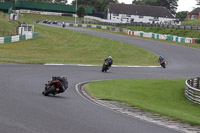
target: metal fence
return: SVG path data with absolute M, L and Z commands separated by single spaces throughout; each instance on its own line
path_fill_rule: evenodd
M 186 98 L 193 102 L 196 103 L 200 104 L 200 77 L 196 77 L 198 78 L 193 78 L 186 80 L 185 92 L 185 96 L 188 97 Z
M 103 25 L 118 26 L 132 26 L 147 27 L 156 27 L 169 28 L 176 29 L 191 30 L 200 30 L 200 26 L 191 26 L 175 25 L 159 24 L 155 24 L 143 23 L 136 23 L 138 22 L 131 23 L 122 24 L 124 23 L 118 23 L 102 22 L 97 22 L 85 20 L 83 23 L 94 24 Z
M 133 26 L 148 27 L 158 27 L 169 28 L 176 29 L 191 30 L 200 30 L 200 26 L 189 26 L 177 25 L 173 25 L 159 24 L 155 24 L 141 23 L 131 23 L 129 24 L 125 24 L 128 26 Z

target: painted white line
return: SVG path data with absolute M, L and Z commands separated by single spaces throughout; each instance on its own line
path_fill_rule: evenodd
M 62 66 L 60 65 L 65 66 L 63 65 L 68 66 L 75 66 L 88 67 L 89 66 L 94 67 L 101 66 L 103 65 L 97 65 L 83 64 L 52 64 L 54 63 L 50 64 L 52 63 L 48 63 L 43 65 L 47 65 L 52 66 L 50 65 L 55 66 Z M 121 68 L 119 67 L 124 68 L 157 68 L 161 66 L 133 66 L 119 65 L 112 65 L 112 67 L 117 67 Z
M 65 65 L 63 64 L 43 64 L 46 65 Z

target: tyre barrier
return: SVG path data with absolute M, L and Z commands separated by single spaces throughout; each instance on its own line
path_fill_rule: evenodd
M 185 91 L 185 95 L 187 99 L 195 103 L 196 103 L 200 104 L 200 77 L 195 77 L 197 78 L 193 78 L 186 80 L 185 84 L 186 82 Z
M 68 23 L 64 23 L 65 26 L 70 27 L 80 27 L 87 28 L 85 27 L 90 28 L 102 29 L 109 30 L 115 32 L 121 32 L 126 33 L 127 29 L 123 28 L 110 27 L 97 25 L 93 25 L 81 24 L 76 24 Z M 59 26 L 63 26 L 63 23 L 58 23 Z
M 26 40 L 34 38 L 38 38 L 39 37 L 39 33 L 37 32 L 33 33 L 30 33 L 23 35 L 7 36 L 5 37 L 0 37 L 0 44 L 8 43 L 21 41 L 22 40 Z
M 177 42 L 186 43 L 200 43 L 200 39 L 193 38 L 187 37 L 180 37 L 172 35 L 168 35 L 155 33 L 150 32 L 136 31 L 127 30 L 125 33 L 128 35 L 133 36 L 133 35 L 136 36 L 150 38 L 164 40 L 168 40 Z

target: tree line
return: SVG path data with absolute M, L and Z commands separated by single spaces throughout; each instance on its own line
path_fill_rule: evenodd
M 174 15 L 177 8 L 177 1 L 179 0 L 133 0 L 133 2 L 132 3 L 136 5 L 142 5 L 159 6 L 163 6 L 167 8 Z M 108 6 L 110 2 L 115 3 L 119 3 L 118 0 L 77 0 L 77 4 L 80 5 L 92 7 L 94 11 L 101 12 L 107 12 Z M 67 4 L 68 1 L 66 0 L 31 0 L 32 1 L 37 2 L 41 2 L 54 3 L 63 4 Z M 16 1 L 14 0 L 0 0 L 0 2 L 10 2 L 14 3 Z M 74 5 L 76 5 L 76 0 L 73 0 L 71 4 Z M 24 1 L 30 1 L 30 0 L 23 0 Z
M 178 0 L 133 0 L 132 3 L 132 4 L 137 5 L 142 5 L 157 6 L 161 6 L 166 7 L 174 16 L 175 14 L 177 18 L 184 18 L 186 17 L 188 12 L 186 11 L 184 11 L 176 13 L 176 12 L 178 5 Z M 92 7 L 94 11 L 101 12 L 107 12 L 108 6 L 110 2 L 115 3 L 119 3 L 118 0 L 77 0 L 77 5 L 80 6 L 81 6 L 81 5 L 85 7 L 86 6 Z M 45 2 L 49 3 L 64 4 L 66 5 L 68 1 L 69 0 L 33 0 L 30 1 L 38 2 Z M 16 1 L 14 0 L 0 0 L 0 2 L 8 2 L 13 3 Z M 76 0 L 73 0 L 71 4 L 74 5 L 76 5 Z M 196 0 L 196 4 L 199 5 L 200 5 L 200 0 Z M 23 0 L 24 1 L 29 1 L 31 0 Z M 84 7 L 80 7 L 82 8 Z
M 50 3 L 63 4 L 67 4 L 68 0 L 24 0 L 22 1 L 27 1 L 40 2 Z M 6 2 L 11 3 L 15 3 L 15 0 L 0 0 L 0 2 Z

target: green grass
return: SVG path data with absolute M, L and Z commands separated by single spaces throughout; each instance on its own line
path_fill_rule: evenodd
M 20 15 L 19 17 L 21 22 L 25 22 L 31 24 L 29 23 L 33 23 L 37 21 L 38 20 L 40 20 L 42 23 L 44 20 L 59 21 L 73 21 L 75 20 L 74 17 L 65 16 L 61 16 L 47 15 L 34 14 L 30 14 L 24 13 L 25 14 L 20 14 Z
M 18 25 L 19 24 L 15 21 L 10 21 L 6 19 L 6 14 L 5 14 L 1 12 L 0 13 L 0 37 L 2 37 L 12 35 L 16 35 L 17 33 L 16 34 L 16 29 Z
M 189 25 L 194 26 L 200 26 L 200 20 L 198 19 L 186 19 L 180 24 L 182 25 L 191 26 Z
M 110 55 L 114 58 L 114 64 L 119 65 L 142 65 L 146 66 L 151 65 L 158 65 L 157 60 L 157 56 L 153 53 L 144 49 L 131 45 L 117 41 L 94 36 L 81 33 L 65 29 L 45 26 L 35 24 L 35 32 L 39 32 L 39 38 L 35 39 L 17 42 L 16 43 L 0 45 L 0 63 L 34 63 L 38 64 L 49 63 L 79 64 L 97 64 L 101 65 L 104 59 Z M 68 20 L 71 17 L 53 16 L 32 14 L 25 14 L 19 17 L 21 22 L 26 21 L 24 22 L 32 23 L 39 19 L 43 19 L 60 20 L 64 18 Z
M 10 62 L 29 63 L 51 63 L 80 64 L 102 64 L 102 62 L 107 56 L 111 55 L 114 59 L 114 64 L 123 65 L 145 65 L 143 66 L 152 65 L 158 65 L 157 60 L 157 56 L 151 52 L 141 48 L 114 40 L 102 38 L 73 31 L 60 28 L 39 25 L 35 25 L 35 31 L 39 32 L 39 38 L 31 40 L 16 42 L 16 43 L 0 45 L 0 61 Z
M 193 103 L 186 99 L 184 95 L 185 79 L 116 79 L 118 80 L 99 81 L 90 83 L 86 85 L 86 91 L 91 95 L 100 99 L 117 101 L 129 104 L 131 106 L 135 106 L 145 110 L 160 114 L 166 116 L 182 121 L 194 124 L 200 125 L 200 105 Z

